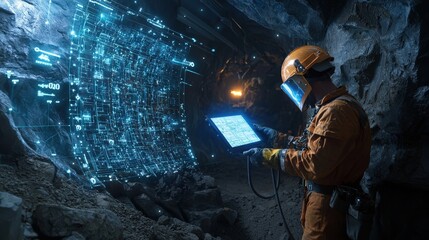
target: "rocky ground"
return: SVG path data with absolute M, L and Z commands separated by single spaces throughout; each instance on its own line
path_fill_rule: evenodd
M 51 164 L 28 158 L 2 157 L 0 163 L 0 192 L 7 192 L 22 199 L 22 220 L 25 239 L 91 239 L 91 234 L 99 235 L 117 231 L 122 233 L 115 238 L 111 233 L 109 239 L 215 239 L 212 235 L 218 236 L 218 239 L 279 239 L 285 231 L 275 200 L 265 200 L 257 198 L 248 187 L 244 162 L 239 160 L 236 164 L 223 165 L 221 161 L 213 166 L 201 168 L 203 173 L 213 175 L 216 179 L 216 184 L 213 178 L 196 171 L 160 179 L 154 184 L 155 194 L 159 200 L 154 202 L 168 210 L 157 216 L 150 216 L 156 220 L 146 217 L 144 213 L 136 209 L 134 197 L 128 200 L 119 194 L 114 198 L 109 192 L 85 188 L 74 180 L 60 174 L 53 182 L 54 168 Z M 296 239 L 300 237 L 299 213 L 301 194 L 297 179 L 288 177 L 281 180 L 280 196 L 287 220 Z M 271 191 L 270 174 L 266 169 L 259 169 L 255 174 L 256 187 L 264 192 Z M 184 221 L 177 219 L 171 206 L 177 206 L 176 211 Z M 217 193 L 220 188 L 222 198 L 217 197 Z M 173 205 L 167 198 L 177 200 Z M 136 191 L 134 186 L 127 191 Z M 148 200 L 139 203 L 147 204 Z M 193 195 L 187 191 L 195 191 Z M 142 193 L 139 198 L 145 198 Z M 119 193 L 112 191 L 114 195 Z
M 223 162 L 218 162 L 213 165 L 202 167 L 203 173 L 213 176 L 216 180 L 218 185 L 221 190 L 223 200 L 227 206 L 238 211 L 238 216 L 237 229 L 239 229 L 234 236 L 234 239 L 262 240 L 281 239 L 285 231 L 282 219 L 275 199 L 266 200 L 258 197 L 253 193 L 248 185 L 246 163 L 244 160 L 231 159 Z M 287 223 L 295 239 L 300 239 L 302 234 L 302 228 L 299 220 L 303 193 L 299 178 L 289 176 L 282 174 L 280 183 L 279 196 Z M 273 188 L 271 178 L 271 174 L 268 168 L 259 168 L 253 170 L 253 179 L 255 187 L 261 194 L 268 195 L 272 194 Z
M 150 239 L 154 232 L 152 228 L 156 222 L 145 217 L 137 210 L 113 198 L 107 194 L 84 188 L 75 182 L 62 177 L 58 178 L 53 183 L 54 168 L 51 164 L 31 159 L 3 159 L 0 169 L 0 191 L 8 192 L 23 199 L 23 207 L 22 220 L 25 225 L 25 235 L 26 239 L 39 239 L 38 235 L 31 226 L 33 212 L 39 204 L 54 204 L 72 208 L 83 209 L 91 209 L 95 208 L 108 209 L 115 213 L 119 218 L 124 228 L 123 235 L 125 239 Z

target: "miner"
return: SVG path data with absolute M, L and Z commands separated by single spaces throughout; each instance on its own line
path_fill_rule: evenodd
M 266 127 L 256 126 L 257 130 L 271 148 L 253 148 L 243 153 L 248 156 L 253 164 L 259 164 L 282 170 L 291 175 L 299 176 L 304 180 L 306 192 L 302 207 L 301 220 L 303 231 L 302 239 L 347 239 L 347 232 L 354 229 L 346 229 L 346 222 L 347 208 L 335 206 L 339 200 L 345 202 L 347 207 L 357 199 L 348 200 L 341 194 L 333 193 L 343 193 L 342 189 L 358 189 L 360 181 L 369 163 L 371 140 L 370 129 L 367 116 L 363 109 L 356 99 L 349 94 L 345 87 L 336 87 L 331 80 L 331 76 L 334 71 L 334 67 L 331 63 L 333 59 L 324 49 L 316 46 L 307 45 L 296 48 L 285 58 L 281 70 L 282 83 L 281 88 L 300 110 L 304 111 L 310 107 L 314 108 L 314 113 L 309 119 L 305 130 L 301 136 L 297 137 L 289 136 Z M 330 199 L 334 196 L 343 196 L 338 199 Z

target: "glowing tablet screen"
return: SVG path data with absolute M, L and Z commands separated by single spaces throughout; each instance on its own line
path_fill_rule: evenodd
M 261 141 L 260 139 L 249 125 L 241 115 L 237 115 L 233 116 L 210 118 L 217 128 L 225 138 L 231 147 L 237 147 Z

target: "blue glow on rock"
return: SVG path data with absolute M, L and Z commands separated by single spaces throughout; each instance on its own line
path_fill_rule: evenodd
M 186 60 L 190 45 L 183 36 L 169 29 L 157 18 L 145 16 L 135 13 L 114 2 L 89 0 L 86 4 L 78 3 L 73 19 L 69 76 L 70 85 L 69 108 L 69 116 L 74 158 L 77 164 L 92 185 L 113 179 L 125 180 L 136 177 L 144 177 L 178 171 L 185 165 L 192 166 L 196 164 L 185 126 L 184 89 L 187 85 L 179 83 L 185 79 L 186 68 L 195 66 L 194 62 Z

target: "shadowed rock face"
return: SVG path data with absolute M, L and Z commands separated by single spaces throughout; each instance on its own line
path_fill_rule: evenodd
M 9 119 L 11 127 L 2 124 L 2 130 L 8 132 L 8 128 L 14 130 L 14 134 L 8 133 L 7 138 L 2 138 L 0 145 L 2 153 L 23 155 L 27 154 L 35 155 L 35 151 L 44 155 L 49 155 L 58 149 L 62 149 L 69 153 L 72 151 L 68 132 L 62 126 L 44 130 L 35 128 L 15 128 L 19 126 L 54 124 L 60 121 L 61 115 L 65 117 L 67 109 L 66 105 L 49 112 L 46 111 L 46 104 L 35 101 L 36 85 L 47 80 L 56 83 L 66 82 L 68 77 L 68 54 L 70 46 L 68 34 L 70 27 L 70 21 L 74 13 L 74 1 L 59 1 L 53 0 L 49 6 L 49 1 L 18 1 L 6 0 L 0 3 L 0 47 L 0 91 L 5 92 L 0 99 L 2 105 L 7 106 L 10 102 L 14 102 L 13 108 L 2 108 L 2 114 Z M 53 49 L 62 56 L 58 63 L 51 68 L 45 68 L 35 67 L 31 54 L 35 46 L 42 46 Z M 59 136 L 55 144 L 36 143 L 40 139 L 45 139 L 55 135 Z M 14 87 L 10 80 L 17 78 L 20 82 L 19 87 Z M 20 109 L 24 112 L 16 113 L 16 109 Z M 51 9 L 48 16 L 47 9 Z
M 423 9 L 428 9 L 426 4 L 416 1 L 349 1 L 342 7 L 327 1 L 323 7 L 309 1 L 248 1 L 244 4 L 240 1 L 230 0 L 229 2 L 251 19 L 276 32 L 280 32 L 286 36 L 284 41 L 291 37 L 300 37 L 310 43 L 324 46 L 335 59 L 336 70 L 332 80 L 338 85 L 345 85 L 348 89 L 363 105 L 369 117 L 373 135 L 373 145 L 371 155 L 371 165 L 366 174 L 365 183 L 369 186 L 378 184 L 383 180 L 389 180 L 410 183 L 428 187 L 429 177 L 427 154 L 422 146 L 427 139 L 428 130 L 427 126 L 429 101 L 423 102 L 428 99 L 427 74 L 428 70 L 421 62 L 427 63 L 427 31 L 424 27 L 426 17 Z M 308 20 L 310 16 L 318 21 Z M 335 12 L 329 11 L 330 8 L 338 10 Z M 278 26 L 289 26 L 285 29 Z M 307 11 L 300 11 L 296 9 L 304 9 Z
M 325 27 L 325 20 L 323 17 L 323 13 L 319 11 L 310 3 L 306 1 L 288 0 L 281 1 L 271 0 L 253 0 L 249 1 L 229 0 L 228 2 L 247 15 L 250 19 L 255 21 L 264 27 L 274 30 L 276 35 L 276 33 L 284 35 L 291 38 L 301 38 L 307 40 L 318 40 L 322 38 Z
M 6 70 L 14 70 L 15 75 L 22 78 L 35 79 L 42 77 L 60 80 L 67 79 L 68 59 L 68 55 L 70 44 L 69 36 L 70 22 L 74 13 L 74 5 L 73 1 L 67 1 L 53 0 L 49 7 L 49 1 L 20 1 L 4 0 L 0 5 L 0 15 L 2 20 L 0 24 L 0 73 L 6 74 Z M 62 57 L 60 64 L 56 65 L 51 69 L 41 68 L 34 68 L 31 60 L 29 56 L 31 49 L 35 44 L 41 44 L 55 48 Z M 48 17 L 47 9 L 50 9 Z
M 416 113 L 417 109 L 428 108 L 420 103 L 418 99 L 424 96 L 424 88 L 418 87 L 425 84 L 425 80 L 418 77 L 418 71 L 428 71 L 417 64 L 418 57 L 423 53 L 421 48 L 423 37 L 427 34 L 421 24 L 420 5 L 392 1 L 388 3 L 351 3 L 347 5 L 338 19 L 328 28 L 324 44 L 331 54 L 335 56 L 336 71 L 334 78 L 337 84 L 345 84 L 353 95 L 357 97 L 363 104 L 369 116 L 373 137 L 373 144 L 371 156 L 371 164 L 365 179 L 368 185 L 376 184 L 385 179 L 422 185 L 427 185 L 428 171 L 418 167 L 424 162 L 422 152 L 418 145 L 421 140 L 421 134 L 427 132 L 419 123 L 427 117 L 427 113 Z

